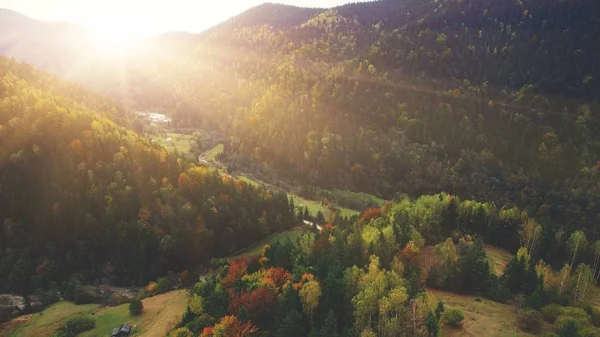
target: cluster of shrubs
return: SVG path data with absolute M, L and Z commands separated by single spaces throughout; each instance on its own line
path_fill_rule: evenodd
M 442 316 L 441 316 L 443 321 L 454 327 L 458 327 L 462 325 L 462 320 L 463 322 L 464 318 L 463 312 L 457 309 L 448 309 L 443 312 Z
M 178 284 L 177 278 L 170 277 L 166 276 L 168 277 L 163 277 L 159 278 L 156 282 L 150 282 L 145 288 L 141 288 L 138 292 L 136 298 L 141 299 L 153 296 L 167 292 L 175 288 Z
M 546 337 L 557 337 L 576 336 L 585 337 L 600 336 L 600 311 L 590 306 L 585 308 L 569 307 L 562 306 L 558 304 L 549 304 L 542 307 L 539 311 L 534 309 L 526 308 L 519 311 L 519 326 L 522 330 L 537 334 L 541 331 L 542 319 L 551 324 L 553 332 L 547 332 L 542 335 Z
M 74 337 L 79 334 L 85 331 L 91 330 L 95 328 L 95 321 L 93 317 L 85 316 L 76 316 L 67 320 L 55 333 L 52 337 Z

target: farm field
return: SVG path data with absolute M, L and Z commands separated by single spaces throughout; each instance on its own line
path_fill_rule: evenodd
M 191 134 L 187 134 L 173 133 L 169 132 L 155 137 L 150 137 L 155 144 L 159 144 L 170 152 L 189 153 L 193 139 L 193 137 Z M 167 142 L 167 138 L 171 138 L 171 142 Z

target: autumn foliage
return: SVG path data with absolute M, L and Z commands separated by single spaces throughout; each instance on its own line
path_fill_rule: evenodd
M 213 327 L 206 327 L 199 336 L 202 337 L 245 337 L 254 336 L 259 330 L 249 322 L 242 323 L 236 316 L 225 316 Z
M 365 210 L 361 216 L 359 221 L 363 223 L 369 222 L 370 220 L 375 218 L 379 216 L 381 213 L 381 209 L 379 208 L 370 208 L 366 210 Z
M 226 277 L 221 281 L 224 287 L 230 288 L 245 275 L 247 274 L 247 264 L 246 259 L 240 259 L 233 260 L 230 264 Z
M 268 281 L 264 283 L 272 283 L 276 288 L 280 289 L 288 282 L 292 279 L 292 275 L 288 272 L 282 268 L 279 267 L 275 268 L 271 268 L 267 270 L 264 279 Z
M 249 317 L 254 318 L 258 317 L 271 311 L 275 306 L 277 300 L 274 290 L 267 287 L 260 287 L 251 291 L 246 291 L 238 293 L 231 293 L 229 303 L 229 313 L 238 313 L 241 308 L 245 309 Z

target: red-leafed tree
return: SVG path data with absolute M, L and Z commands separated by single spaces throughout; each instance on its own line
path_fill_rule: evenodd
M 288 272 L 282 268 L 278 267 L 276 268 L 271 268 L 266 271 L 265 275 L 265 279 L 270 279 L 275 286 L 279 289 L 281 289 L 286 283 L 292 279 L 292 275 Z
M 260 287 L 250 292 L 231 293 L 229 303 L 229 312 L 233 314 L 237 314 L 241 308 L 245 309 L 249 317 L 254 319 L 270 313 L 275 307 L 277 300 L 276 296 L 273 290 L 267 287 Z
M 243 276 L 247 274 L 247 264 L 246 260 L 242 258 L 243 259 L 239 259 L 233 260 L 230 264 L 227 275 L 223 279 L 221 282 L 225 288 L 229 288 L 233 287 L 236 282 L 240 280 Z
M 212 327 L 205 327 L 202 332 L 199 336 L 200 337 L 214 337 L 214 327 L 210 326 Z

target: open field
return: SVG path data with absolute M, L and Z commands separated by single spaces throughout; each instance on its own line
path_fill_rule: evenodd
M 511 253 L 503 249 L 489 245 L 485 245 L 484 249 L 488 258 L 489 263 L 492 270 L 496 275 L 501 276 L 506 266 L 513 256 Z M 423 248 L 422 248 L 417 256 L 417 263 L 423 272 L 421 276 L 424 281 L 427 277 L 427 272 L 431 266 L 435 264 L 437 258 L 433 246 L 428 246 Z M 600 292 L 599 294 L 598 302 L 600 305 Z
M 293 198 L 294 204 L 297 209 L 302 208 L 300 209 L 308 208 L 309 214 L 314 217 L 317 217 L 318 212 L 322 212 L 326 217 L 328 212 L 327 207 L 322 205 L 319 201 L 308 200 L 294 194 L 288 194 Z
M 265 244 L 271 244 L 277 241 L 284 241 L 288 238 L 293 242 L 304 233 L 308 230 L 308 227 L 296 227 L 296 228 L 286 231 L 279 233 L 274 234 L 269 236 L 261 241 L 257 244 L 247 248 L 240 252 L 227 258 L 228 261 L 234 260 L 246 256 L 251 256 L 260 254 Z
M 358 211 L 344 207 L 339 207 L 341 217 L 351 217 L 355 215 L 359 215 L 362 213 Z
M 250 185 L 257 187 L 259 187 L 263 186 L 261 183 L 245 175 L 239 175 L 235 177 L 238 181 L 239 180 L 243 181 Z
M 190 152 L 191 145 L 193 140 L 193 136 L 188 134 L 170 133 L 166 133 L 166 135 L 162 135 L 155 137 L 150 137 L 155 144 L 159 144 L 169 151 L 171 152 L 188 153 Z M 172 138 L 171 143 L 167 142 L 167 138 Z
M 216 157 L 224 151 L 224 146 L 223 144 L 219 144 L 217 145 L 211 149 L 204 152 L 203 155 L 204 159 L 210 162 L 217 162 Z
M 323 214 L 326 220 L 329 217 L 330 213 L 329 209 L 318 201 L 311 200 L 305 199 L 299 196 L 294 194 L 289 195 L 293 197 L 294 203 L 297 209 L 304 209 L 304 207 L 308 208 L 309 214 L 315 218 L 320 210 Z M 361 213 L 358 211 L 343 207 L 337 207 L 340 211 L 340 216 L 350 217 L 354 215 L 358 215 Z
M 114 328 L 126 322 L 134 326 L 134 336 L 162 337 L 178 322 L 187 307 L 187 292 L 183 290 L 178 290 L 143 299 L 144 311 L 141 316 L 131 316 L 127 304 L 114 307 L 100 307 L 96 304 L 82 305 L 76 305 L 70 302 L 63 301 L 55 304 L 36 314 L 19 317 L 7 324 L 12 331 L 0 329 L 0 335 L 32 337 L 45 336 L 50 336 L 70 317 L 76 315 L 93 315 L 96 322 L 95 329 L 82 333 L 77 336 L 90 337 L 108 337 Z M 22 323 L 19 327 L 12 323 Z
M 368 202 L 372 203 L 374 207 L 375 205 L 380 207 L 384 205 L 386 201 L 385 200 L 374 195 L 362 192 L 355 192 L 347 190 L 339 190 L 335 189 L 330 191 L 331 194 L 335 199 L 353 200 Z
M 500 276 L 504 271 L 507 265 L 513 257 L 513 254 L 512 254 L 506 250 L 489 245 L 485 245 L 485 249 L 489 262 L 490 266 L 496 275 Z
M 429 292 L 434 295 L 436 299 L 444 301 L 445 306 L 463 311 L 465 317 L 462 328 L 453 328 L 446 325 L 443 327 L 444 336 L 471 336 L 475 337 L 486 336 L 496 336 L 500 337 L 517 336 L 534 336 L 519 329 L 517 323 L 518 317 L 514 307 L 509 305 L 492 301 L 479 296 L 480 301 L 475 300 L 479 297 L 468 295 L 462 295 L 438 290 L 428 289 Z
M 15 319 L 22 324 L 15 331 L 7 331 L 10 336 L 19 337 L 23 336 L 24 337 L 51 336 L 61 325 L 68 317 L 83 314 L 90 314 L 99 306 L 95 304 L 81 305 L 76 305 L 70 302 L 62 301 L 49 306 L 41 312 L 36 314 L 23 316 Z
M 319 211 L 322 212 L 326 219 L 328 218 L 329 214 L 329 209 L 318 201 L 305 199 L 297 195 L 288 193 L 288 197 L 292 197 L 297 210 L 307 207 L 310 215 L 316 217 Z M 252 177 L 250 177 L 244 174 L 240 174 L 236 176 L 236 179 L 243 181 L 251 185 L 256 186 L 265 186 L 266 184 Z M 358 215 L 361 213 L 359 211 L 343 207 L 338 207 L 341 216 L 350 217 L 354 215 Z
M 600 310 L 600 287 L 596 286 L 591 289 L 590 289 L 586 297 L 588 303 L 593 306 Z
M 114 327 L 127 322 L 133 326 L 134 330 L 134 335 L 141 336 L 162 337 L 179 321 L 187 307 L 187 294 L 185 290 L 178 290 L 148 298 L 143 300 L 144 310 L 142 315 L 138 316 L 133 316 L 129 314 L 128 304 L 124 304 L 116 307 L 99 309 L 95 312 L 96 324 L 96 328 L 78 335 L 82 337 L 108 336 Z

